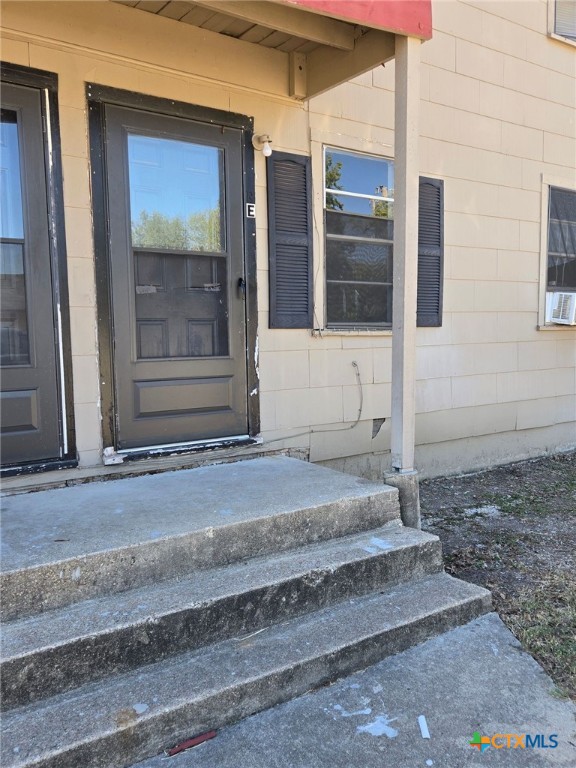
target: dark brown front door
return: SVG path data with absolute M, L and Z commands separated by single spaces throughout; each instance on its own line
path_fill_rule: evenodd
M 57 346 L 53 300 L 46 176 L 40 90 L 3 83 L 0 135 L 0 331 L 2 464 L 17 464 L 59 458 L 61 454 L 59 401 L 57 373 Z
M 108 185 L 115 392 L 116 448 L 125 449 L 182 443 L 247 434 L 246 335 L 244 284 L 242 176 L 242 131 L 110 105 L 105 108 L 107 181 Z

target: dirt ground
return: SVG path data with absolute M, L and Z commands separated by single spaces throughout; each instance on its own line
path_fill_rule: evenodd
M 423 529 L 439 536 L 442 541 L 447 571 L 461 578 L 484 586 L 492 591 L 494 606 L 503 620 L 525 647 L 544 667 L 556 683 L 559 696 L 569 696 L 576 701 L 576 451 L 517 463 L 474 474 L 423 481 L 420 486 Z

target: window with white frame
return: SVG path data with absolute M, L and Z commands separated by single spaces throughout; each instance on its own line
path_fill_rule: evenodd
M 394 193 L 394 166 L 391 160 L 341 149 L 325 148 L 323 158 L 324 163 L 323 196 L 325 227 L 326 301 L 327 327 L 339 332 L 390 329 L 392 318 L 392 285 Z M 312 268 L 313 262 L 311 160 L 303 155 L 275 151 L 267 160 L 268 204 L 269 328 L 311 328 L 314 316 Z M 440 327 L 442 323 L 444 234 L 444 183 L 442 179 L 421 176 L 419 180 L 418 213 L 417 326 L 422 327 Z
M 328 327 L 337 328 L 390 327 L 392 320 L 393 211 L 394 195 L 394 163 L 384 158 L 326 147 L 325 154 L 324 200 L 326 244 L 326 310 Z
M 553 31 L 556 35 L 576 41 L 576 0 L 555 0 L 553 4 Z
M 549 192 L 547 265 L 547 288 L 548 292 L 559 291 L 576 291 L 576 191 L 559 187 L 551 186 Z

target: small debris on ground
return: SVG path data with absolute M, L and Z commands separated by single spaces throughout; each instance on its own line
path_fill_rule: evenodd
M 423 714 L 418 717 L 418 721 L 420 728 L 422 738 L 427 739 L 431 739 L 430 734 L 427 723 L 426 718 Z
M 197 746 L 205 742 L 214 738 L 217 734 L 216 730 L 212 730 L 184 741 L 172 748 L 165 751 L 167 756 L 171 757 Z

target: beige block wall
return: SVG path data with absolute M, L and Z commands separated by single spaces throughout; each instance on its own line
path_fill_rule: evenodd
M 445 178 L 445 229 L 446 245 L 445 319 L 452 331 L 450 343 L 417 349 L 418 378 L 441 380 L 450 375 L 452 390 L 451 408 L 420 414 L 417 425 L 418 460 L 429 475 L 442 471 L 435 455 L 450 463 L 454 471 L 526 455 L 576 444 L 576 370 L 569 365 L 576 348 L 575 329 L 559 328 L 538 331 L 538 313 L 543 301 L 541 255 L 543 174 L 574 188 L 576 181 L 576 47 L 547 37 L 547 2 L 522 2 L 434 3 L 434 25 L 443 32 L 423 47 L 423 59 L 430 71 L 427 116 L 432 125 L 421 125 L 422 172 Z M 455 55 L 444 59 L 432 49 L 439 41 L 449 50 L 445 35 L 453 36 Z M 564 353 L 567 365 L 559 362 Z
M 541 304 L 541 230 L 543 175 L 576 186 L 576 47 L 547 37 L 547 1 L 518 2 L 433 2 L 434 38 L 422 45 L 421 173 L 445 180 L 445 300 L 442 328 L 418 329 L 417 372 L 417 434 L 419 467 L 431 475 L 507 459 L 497 440 L 510 451 L 508 458 L 576 445 L 576 329 L 537 330 Z M 369 473 L 386 465 L 390 436 L 391 337 L 389 333 L 336 333 L 324 330 L 322 176 L 323 144 L 394 158 L 394 62 L 301 105 L 287 99 L 287 58 L 275 51 L 250 46 L 118 5 L 89 3 L 4 3 L 1 56 L 4 60 L 58 73 L 67 248 L 69 263 L 75 412 L 80 460 L 85 465 L 100 463 L 101 442 L 97 368 L 98 359 L 85 82 L 91 82 L 253 116 L 257 133 L 270 133 L 276 149 L 312 155 L 315 216 L 315 331 L 268 330 L 266 187 L 264 157 L 256 152 L 257 245 L 262 438 L 274 448 L 297 445 L 309 449 L 313 461 L 340 462 L 343 469 Z M 387 419 L 374 437 L 374 419 Z
M 426 474 L 484 466 L 489 463 L 576 445 L 576 370 L 571 362 L 576 349 L 576 330 L 567 328 L 538 329 L 538 315 L 543 303 L 541 253 L 543 175 L 571 187 L 576 186 L 576 47 L 547 37 L 547 2 L 502 3 L 487 1 L 474 3 L 433 3 L 435 37 L 422 46 L 421 173 L 445 179 L 445 283 L 443 328 L 418 330 L 416 401 L 417 414 L 417 462 Z M 391 131 L 393 124 L 394 63 L 373 71 L 373 87 L 367 99 L 365 80 L 349 84 L 310 102 L 313 158 L 316 140 L 393 157 L 393 134 L 375 134 L 374 114 L 380 127 Z M 343 470 L 355 466 L 351 460 L 315 452 L 311 455 Z M 386 467 L 386 455 L 364 463 L 367 476 Z M 391 381 L 390 360 L 379 366 L 380 381 Z M 344 103 L 354 104 L 355 123 L 345 120 Z M 441 447 L 442 464 L 434 459 L 434 450 Z M 322 286 L 316 290 L 322 303 Z

